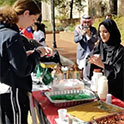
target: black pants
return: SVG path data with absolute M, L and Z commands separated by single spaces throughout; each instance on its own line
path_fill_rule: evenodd
M 0 94 L 0 124 L 27 124 L 27 119 L 29 107 L 29 102 L 28 93 L 26 91 L 20 90 L 17 88 L 13 89 L 10 89 L 10 93 Z

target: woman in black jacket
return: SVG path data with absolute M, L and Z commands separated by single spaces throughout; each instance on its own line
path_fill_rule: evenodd
M 120 44 L 121 42 L 121 35 L 119 30 L 114 20 L 110 19 L 107 19 L 102 22 L 101 22 L 99 26 L 98 31 L 100 37 L 100 41 L 99 42 L 95 48 L 93 52 L 93 54 L 89 59 L 88 57 L 88 62 L 86 66 L 85 72 L 84 74 L 85 78 L 91 79 L 91 77 L 93 74 L 93 69 L 95 68 L 99 68 L 103 69 L 104 73 L 108 80 L 109 92 L 110 93 L 116 97 L 122 100 L 124 100 L 124 79 L 123 81 L 124 73 L 124 47 Z M 99 57 L 93 56 L 95 54 L 101 55 Z
M 51 48 L 45 47 L 38 47 L 34 50 L 28 51 L 26 51 L 24 46 L 23 43 L 24 37 L 23 39 L 21 34 L 20 36 L 19 28 L 25 28 L 32 25 L 36 20 L 38 17 L 40 13 L 40 9 L 38 5 L 35 1 L 31 0 L 17 0 L 13 7 L 1 7 L 0 10 L 0 124 L 27 124 L 27 118 L 29 107 L 29 102 L 28 93 L 31 92 L 32 88 L 32 83 L 31 74 L 34 70 L 36 65 L 39 61 L 41 57 L 48 54 L 52 55 L 53 53 Z

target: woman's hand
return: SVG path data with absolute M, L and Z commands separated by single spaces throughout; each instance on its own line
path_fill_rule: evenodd
M 89 58 L 89 62 L 92 64 L 94 64 L 102 68 L 104 68 L 104 64 L 101 60 L 101 56 L 96 56 L 94 55 Z
M 35 50 L 30 50 L 26 51 L 27 56 L 31 55 L 34 51 Z
M 46 56 L 53 56 L 53 50 L 49 47 L 39 47 L 35 50 L 39 50 L 41 53 L 40 57 L 41 55 L 41 57 Z

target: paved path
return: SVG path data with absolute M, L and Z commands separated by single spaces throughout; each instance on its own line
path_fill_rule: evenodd
M 59 38 L 59 34 L 57 32 L 56 35 L 56 41 L 57 49 L 60 54 L 61 55 L 73 61 L 74 63 L 76 60 L 76 52 L 77 44 L 73 42 L 75 41 L 62 40 Z M 46 34 L 46 42 L 48 46 L 52 47 L 53 41 L 53 34 Z

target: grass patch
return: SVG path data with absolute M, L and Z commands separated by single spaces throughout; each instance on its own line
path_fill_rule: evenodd
M 48 31 L 52 31 L 52 26 L 50 22 L 48 21 L 42 21 L 43 24 L 45 24 L 45 30 Z
M 115 20 L 117 23 L 119 29 L 121 33 L 122 44 L 124 45 L 124 16 L 122 17 L 116 18 Z

